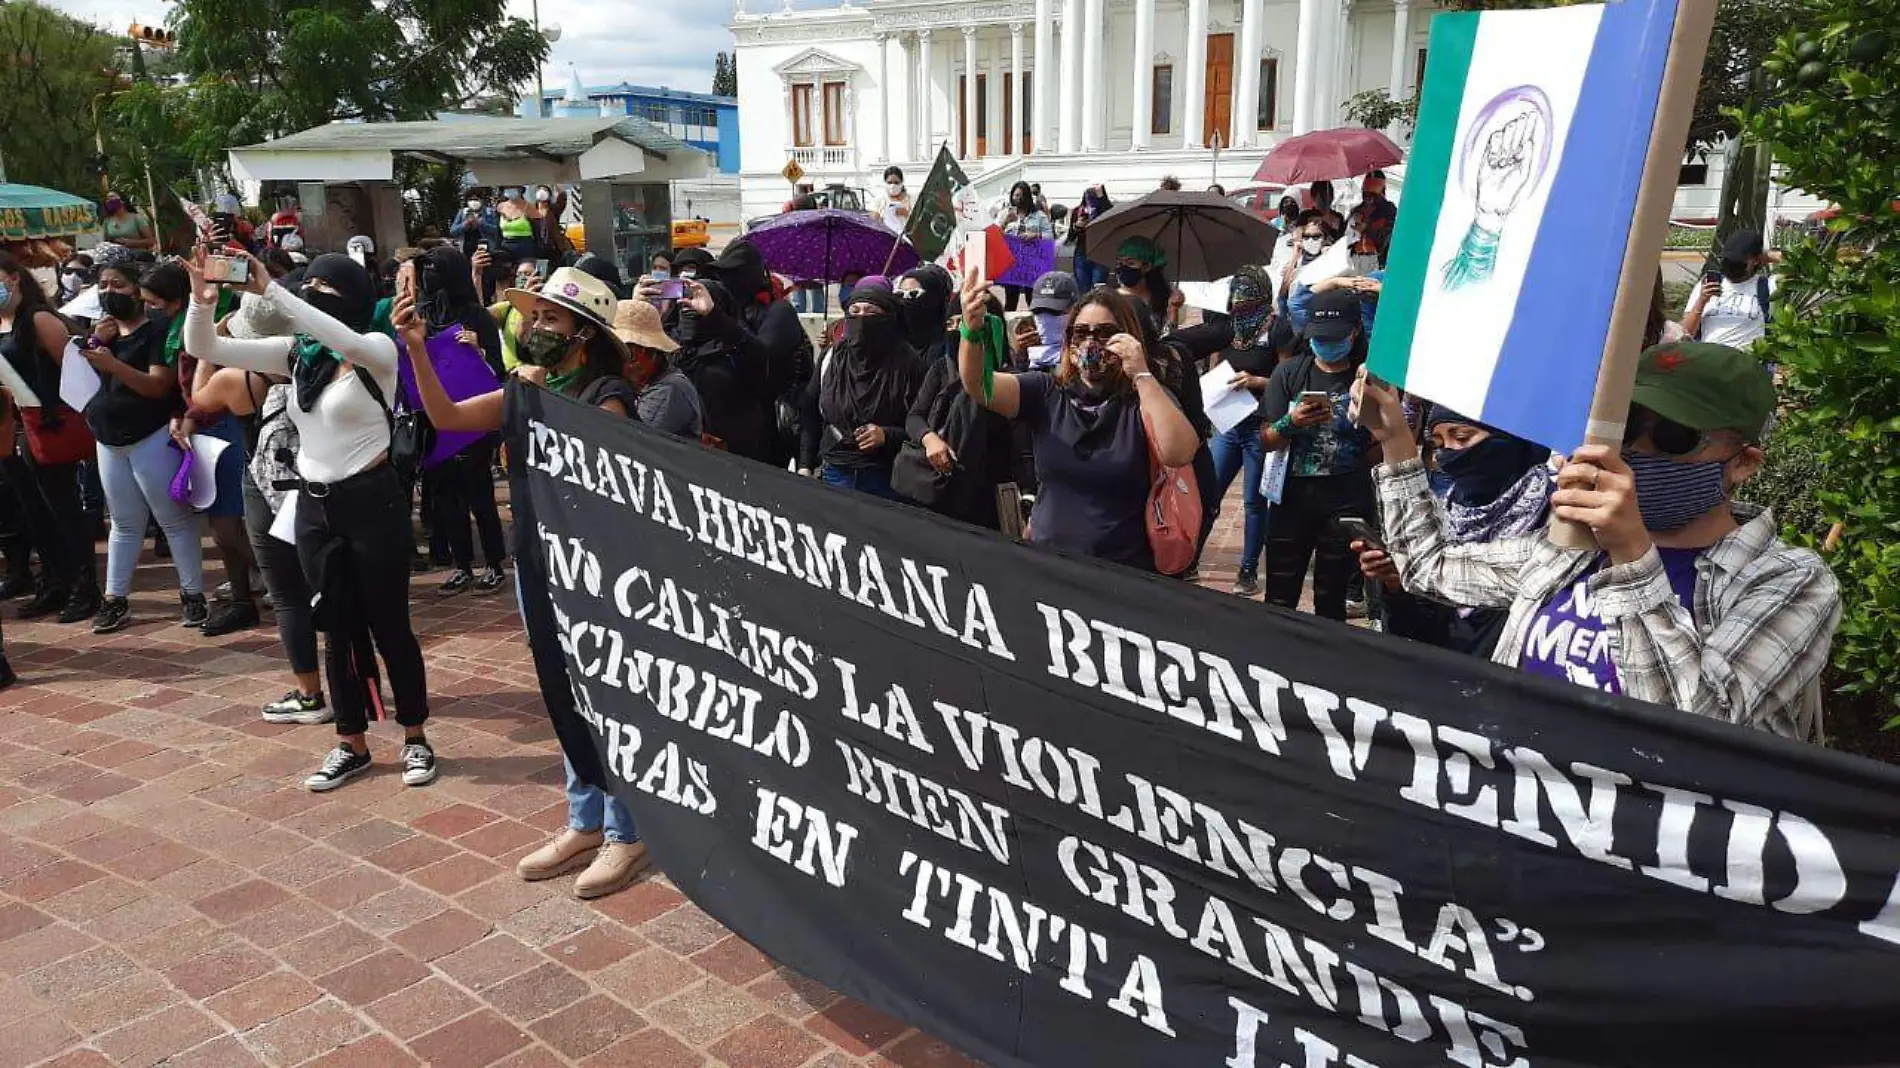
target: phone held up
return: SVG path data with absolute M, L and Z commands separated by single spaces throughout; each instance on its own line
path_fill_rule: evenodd
M 1375 528 L 1364 518 L 1356 516 L 1339 516 L 1333 522 L 1334 528 L 1348 545 L 1357 542 L 1363 542 L 1368 549 L 1383 550 L 1384 546 Z
M 205 281 L 228 285 L 244 285 L 250 282 L 250 262 L 242 257 L 218 255 L 213 255 L 206 258 L 205 273 Z

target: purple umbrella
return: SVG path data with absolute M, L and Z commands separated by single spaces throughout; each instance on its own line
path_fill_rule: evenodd
M 760 252 L 770 269 L 797 282 L 829 283 L 841 281 L 844 273 L 895 275 L 918 265 L 919 259 L 915 251 L 874 217 L 840 209 L 818 209 L 783 213 L 754 223 L 745 236 Z

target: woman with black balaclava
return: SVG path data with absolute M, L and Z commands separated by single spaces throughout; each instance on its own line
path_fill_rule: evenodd
M 727 246 L 709 268 L 731 297 L 730 311 L 717 308 L 711 301 L 695 301 L 689 290 L 685 305 L 705 305 L 693 309 L 709 318 L 702 324 L 748 367 L 763 366 L 763 378 L 754 380 L 751 401 L 758 415 L 751 451 L 742 451 L 728 440 L 728 449 L 783 469 L 794 456 L 799 446 L 797 407 L 813 372 L 813 348 L 790 302 L 777 297 L 761 253 L 743 238 Z
M 1002 222 L 1003 233 L 1007 236 L 1030 241 L 1053 239 L 1054 226 L 1046 212 L 1039 207 L 1029 184 L 1019 180 L 1010 189 L 1007 209 Z M 1030 286 L 1004 285 L 1006 311 L 1015 311 L 1020 300 L 1028 294 Z
M 442 584 L 441 593 L 450 597 L 473 586 L 477 594 L 494 594 L 509 579 L 501 564 L 508 559 L 507 541 L 502 534 L 500 509 L 496 507 L 494 465 L 497 439 L 490 433 L 435 467 L 434 490 L 429 500 L 434 509 L 435 529 L 442 533 L 456 568 Z M 501 332 L 477 295 L 467 258 L 448 245 L 439 245 L 412 261 L 415 277 L 416 311 L 430 337 L 451 330 L 461 335 L 463 343 L 480 349 L 484 360 L 499 379 L 506 373 L 502 366 Z M 482 557 L 488 564 L 479 577 L 475 573 L 475 545 L 468 532 L 471 517 L 482 542 Z
M 675 365 L 690 379 L 701 398 L 705 419 L 705 432 L 718 439 L 727 451 L 755 460 L 766 456 L 766 427 L 760 402 L 769 365 L 761 348 L 736 340 L 738 314 L 733 297 L 718 280 L 682 280 L 682 298 L 677 302 L 671 335 L 679 344 Z M 639 292 L 653 292 L 644 283 Z
M 1550 450 L 1438 405 L 1425 420 L 1431 463 L 1443 483 L 1437 494 L 1445 514 L 1447 539 L 1454 544 L 1488 543 L 1532 535 L 1547 525 L 1553 482 Z M 1458 607 L 1406 591 L 1391 557 L 1378 546 L 1356 541 L 1350 548 L 1358 555 L 1363 576 L 1382 585 L 1387 633 L 1489 659 L 1508 615 L 1500 609 Z
M 307 267 L 300 296 L 271 281 L 261 263 L 251 260 L 253 286 L 267 295 L 296 331 L 294 336 L 245 341 L 217 336 L 210 309 L 218 290 L 205 282 L 203 249 L 188 264 L 194 285 L 185 338 L 187 348 L 211 362 L 290 378 L 294 389 L 288 415 L 300 434 L 296 468 L 301 484 L 294 513 L 298 555 L 315 594 L 316 626 L 326 634 L 325 665 L 339 742 L 304 785 L 316 793 L 332 790 L 368 772 L 372 762 L 366 738 L 370 710 L 382 713 L 376 656 L 380 651 L 404 732 L 402 781 L 409 786 L 427 785 L 437 777 L 437 760 L 423 730 L 429 715 L 425 666 L 409 613 L 409 564 L 413 549 L 406 484 L 389 461 L 394 425 L 391 403 L 398 390 L 398 353 L 393 339 L 371 327 L 377 286 L 367 269 L 343 254 L 322 255 Z
M 906 438 L 918 448 L 901 453 L 893 470 L 897 492 L 938 513 L 993 530 L 999 526 L 996 486 L 1007 481 L 1022 481 L 1017 468 L 1028 467 L 1026 434 L 1021 447 L 1011 422 L 975 402 L 962 388 L 956 348 L 949 346 L 945 324 L 952 296 L 948 271 L 929 263 L 901 276 L 897 290 L 911 344 L 917 349 L 926 370 L 905 418 Z M 988 305 L 989 313 L 977 334 L 980 342 L 999 364 L 1008 359 L 1001 306 L 992 295 Z
M 822 426 L 817 436 L 807 432 L 798 465 L 803 469 L 818 468 L 819 477 L 829 484 L 894 500 L 906 500 L 891 488 L 891 467 L 906 437 L 905 423 L 925 370 L 906 336 L 899 302 L 894 294 L 873 290 L 856 293 L 847 313 L 844 340 L 827 355 L 809 387 L 808 399 L 815 400 Z

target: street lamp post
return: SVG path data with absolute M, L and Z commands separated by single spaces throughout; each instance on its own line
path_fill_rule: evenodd
M 543 78 L 543 63 L 537 62 L 535 110 L 534 118 L 539 119 L 543 117 L 543 110 L 545 106 L 545 90 Z M 533 0 L 532 7 L 532 15 L 535 28 L 537 33 L 541 32 L 538 0 Z

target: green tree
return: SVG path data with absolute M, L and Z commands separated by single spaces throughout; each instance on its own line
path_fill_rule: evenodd
M 1792 14 L 1804 31 L 1781 35 L 1762 67 L 1773 82 L 1773 102 L 1742 118 L 1742 135 L 1770 146 L 1786 182 L 1832 202 L 1839 210 L 1820 236 L 1788 247 L 1779 273 L 1781 288 L 1765 345 L 1782 367 L 1788 412 L 1775 441 L 1797 442 L 1816 453 L 1811 492 L 1825 519 L 1836 525 L 1832 538 L 1810 529 L 1788 531 L 1790 538 L 1822 546 L 1841 585 L 1844 615 L 1833 646 L 1834 680 L 1849 702 L 1831 713 L 1830 732 L 1865 739 L 1873 726 L 1894 724 L 1900 699 L 1900 464 L 1900 214 L 1894 203 L 1900 184 L 1900 58 L 1891 27 L 1900 26 L 1900 0 L 1800 0 Z
M 713 94 L 725 96 L 737 96 L 737 86 L 736 55 L 724 52 L 716 53 L 712 90 Z
M 96 197 L 100 190 L 91 162 L 95 152 L 92 110 L 94 96 L 113 89 L 117 38 L 100 29 L 31 1 L 0 3 L 0 156 L 5 158 L 11 181 L 60 189 L 77 195 Z

